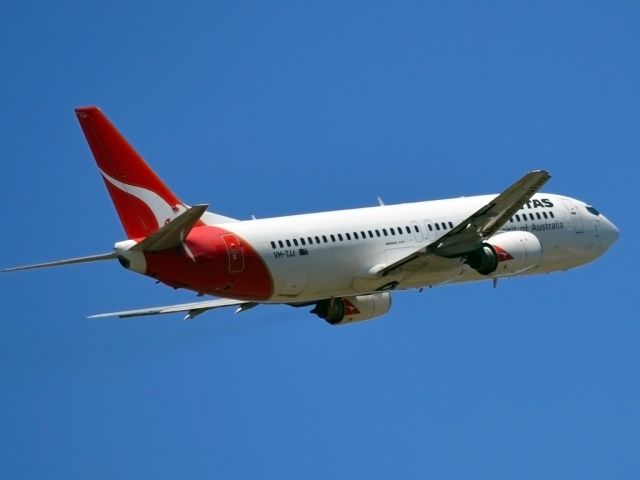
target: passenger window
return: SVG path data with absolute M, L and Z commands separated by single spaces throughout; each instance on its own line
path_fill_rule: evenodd
M 388 236 L 387 230 L 386 229 L 382 229 L 382 231 L 384 235 L 384 236 Z
M 328 243 L 328 239 L 327 239 L 326 235 L 322 235 L 322 238 L 324 243 Z
M 542 212 L 543 217 L 546 219 L 548 219 L 548 216 L 546 212 Z
M 533 214 L 531 213 L 530 212 L 529 216 L 532 221 L 536 219 L 535 218 Z
M 346 239 L 349 240 L 351 240 L 351 236 L 350 233 L 346 233 L 345 236 L 346 234 Z
M 450 221 L 448 223 L 450 228 L 453 229 L 454 227 L 453 223 Z
M 368 232 L 370 238 L 373 238 L 373 233 L 370 229 Z
M 272 241 L 270 242 L 273 249 L 276 249 L 276 245 L 274 241 Z
M 287 247 L 291 247 L 291 243 L 290 240 L 287 239 L 286 241 Z
M 315 236 L 315 240 L 317 244 L 320 244 L 321 242 L 319 236 Z
M 414 225 L 414 229 L 416 233 L 419 233 L 420 231 L 418 226 L 416 225 Z
M 441 223 L 443 230 L 446 230 L 447 228 L 446 223 L 444 222 Z
M 362 239 L 366 239 L 366 233 L 363 231 L 360 232 L 361 234 Z
M 280 248 L 284 248 L 284 245 L 281 239 L 280 241 L 279 239 L 278 243 L 280 247 Z
M 407 234 L 411 234 L 411 231 L 409 226 L 407 226 L 405 227 L 406 231 Z
M 300 240 L 300 241 L 303 246 L 307 246 L 306 245 L 305 239 L 301 237 Z
M 554 214 L 551 210 L 549 213 L 549 214 L 552 219 L 555 218 Z
M 297 239 L 293 239 L 293 243 L 296 247 L 298 246 L 298 242 Z
M 541 214 L 538 212 L 536 212 L 536 216 L 538 219 L 539 220 L 543 219 L 541 218 Z
M 517 213 L 515 216 L 517 221 L 520 222 L 521 220 L 520 221 L 520 217 Z
M 313 245 L 313 241 L 312 237 L 308 237 L 307 240 L 309 244 L 309 245 Z
M 382 236 L 380 235 L 380 231 L 376 229 L 375 232 L 377 237 L 378 237 Z
M 338 236 L 339 241 L 343 241 L 343 239 L 342 234 L 337 234 L 337 238 Z
M 427 226 L 428 226 L 429 231 L 433 231 L 433 229 L 432 224 L 428 224 Z
M 358 233 L 356 232 L 354 232 L 353 235 L 354 235 L 354 239 L 357 240 L 359 239 Z
M 395 229 L 392 227 L 391 226 L 390 231 L 391 235 L 394 235 L 395 237 Z
M 336 241 L 335 236 L 332 234 L 330 234 L 331 241 L 334 242 Z

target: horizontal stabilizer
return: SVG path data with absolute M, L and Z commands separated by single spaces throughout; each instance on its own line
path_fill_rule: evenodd
M 59 266 L 81 263 L 85 263 L 105 260 L 116 259 L 116 254 L 112 252 L 111 253 L 107 253 L 89 256 L 68 259 L 49 262 L 30 265 L 10 268 L 0 270 L 2 272 L 6 272 L 26 270 Z
M 112 317 L 127 318 L 132 317 L 173 313 L 188 312 L 185 320 L 191 319 L 200 314 L 208 310 L 225 307 L 236 306 L 240 307 L 239 311 L 243 311 L 256 305 L 256 303 L 242 300 L 226 299 L 211 300 L 181 304 L 132 310 L 93 315 L 86 318 L 93 319 Z
M 208 205 L 204 204 L 191 207 L 171 221 L 130 249 L 134 251 L 158 251 L 179 246 L 207 209 Z

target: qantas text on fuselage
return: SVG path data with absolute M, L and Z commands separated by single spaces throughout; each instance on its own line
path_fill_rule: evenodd
M 182 312 L 189 318 L 215 308 L 235 306 L 237 313 L 261 304 L 282 304 L 312 307 L 311 311 L 333 325 L 371 319 L 390 311 L 392 291 L 447 284 L 560 271 L 586 264 L 602 255 L 618 238 L 618 228 L 592 206 L 568 196 L 538 192 L 551 176 L 545 171 L 531 171 L 498 195 L 486 195 L 262 219 L 242 221 L 207 211 L 207 205 L 186 205 L 165 185 L 97 107 L 76 108 L 76 114 L 128 238 L 114 244 L 114 252 L 7 269 L 13 271 L 117 258 L 124 267 L 174 287 L 218 297 L 189 303 L 95 315 L 91 318 L 114 316 L 126 317 Z

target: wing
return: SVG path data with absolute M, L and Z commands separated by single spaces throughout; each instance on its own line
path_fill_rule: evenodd
M 495 234 L 550 178 L 550 174 L 543 170 L 529 172 L 490 202 L 478 210 L 443 236 L 434 242 L 420 249 L 379 271 L 378 275 L 385 276 L 401 268 L 413 270 L 420 269 L 434 260 L 433 256 L 449 258 L 455 258 L 480 248 L 483 241 Z
M 238 306 L 236 313 L 243 311 L 258 305 L 258 303 L 231 299 L 217 299 L 211 300 L 181 304 L 147 308 L 107 313 L 92 315 L 86 318 L 93 319 L 111 317 L 127 318 L 132 317 L 173 313 L 188 312 L 184 319 L 189 320 L 206 311 L 223 307 Z

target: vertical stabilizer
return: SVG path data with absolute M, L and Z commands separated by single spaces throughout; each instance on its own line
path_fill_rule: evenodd
M 187 210 L 186 206 L 176 197 L 97 107 L 90 106 L 75 109 L 77 117 L 127 235 L 130 238 L 146 237 Z

